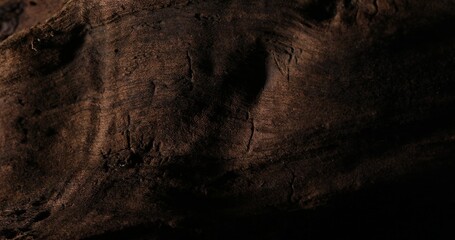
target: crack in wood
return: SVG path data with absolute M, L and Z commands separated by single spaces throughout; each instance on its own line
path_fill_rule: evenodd
M 247 146 L 247 152 L 250 153 L 251 151 L 251 146 L 252 144 L 255 131 L 255 127 L 254 120 L 252 120 L 251 123 L 251 134 L 249 138 L 249 140 Z
M 131 146 L 131 139 L 130 132 L 131 118 L 129 114 L 127 116 L 127 127 L 125 133 L 127 145 L 127 150 L 131 150 L 131 151 L 133 150 Z
M 188 68 L 188 75 L 189 73 L 191 83 L 194 83 L 194 73 L 192 63 L 192 58 L 188 50 L 187 53 L 187 57 L 189 70 Z
M 375 13 L 372 15 L 376 16 L 380 13 L 379 12 L 378 2 L 377 1 L 379 0 L 373 0 L 373 4 L 375 9 Z

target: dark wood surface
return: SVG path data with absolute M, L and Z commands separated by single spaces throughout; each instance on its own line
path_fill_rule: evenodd
M 252 1 L 232 0 L 193 1 L 189 0 L 101 0 L 37 1 L 0 1 L 0 130 L 0 239 L 237 239 L 323 239 L 330 236 L 340 239 L 364 238 L 369 239 L 442 238 L 454 220 L 455 193 L 453 188 L 455 147 L 455 1 L 397 0 L 256 0 Z

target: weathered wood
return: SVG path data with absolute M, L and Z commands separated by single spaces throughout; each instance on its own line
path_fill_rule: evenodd
M 454 202 L 455 196 L 449 182 L 453 180 L 455 148 L 455 44 L 454 39 L 455 1 L 397 0 L 296 0 L 214 1 L 166 0 L 70 0 L 62 7 L 65 1 L 5 2 L 3 6 L 20 6 L 13 9 L 1 6 L 0 58 L 0 238 L 34 239 L 133 238 L 230 238 L 239 236 L 253 238 L 320 237 L 332 230 L 343 230 L 340 236 L 357 236 L 350 223 L 359 225 L 371 238 L 394 236 L 402 231 L 408 234 L 436 231 L 432 225 L 412 230 L 406 223 L 423 224 L 429 216 L 437 222 L 454 213 L 444 208 Z M 419 208 L 447 211 L 449 215 L 423 213 L 414 221 L 412 212 Z M 380 220 L 370 222 L 357 219 L 371 217 L 362 211 L 373 211 Z M 386 221 L 406 225 L 394 231 Z M 401 210 L 408 212 L 398 215 L 383 213 Z M 46 6 L 47 12 L 30 9 Z

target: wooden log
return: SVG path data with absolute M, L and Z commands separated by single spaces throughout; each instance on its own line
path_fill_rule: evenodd
M 316 239 L 330 236 L 340 238 L 391 238 L 432 236 L 449 231 L 455 194 L 452 188 L 455 150 L 455 45 L 454 39 L 455 1 L 395 0 L 257 0 L 251 1 L 153 0 L 92 0 L 44 1 L 5 1 L 0 3 L 0 133 L 0 239 L 171 239 L 175 238 L 216 239 L 246 238 L 259 239 Z

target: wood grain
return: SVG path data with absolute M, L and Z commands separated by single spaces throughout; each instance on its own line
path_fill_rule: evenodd
M 0 51 L 0 239 L 99 239 L 128 238 L 133 239 L 228 238 L 241 237 L 275 239 L 307 236 L 312 239 L 329 234 L 322 229 L 336 229 L 347 236 L 354 236 L 349 224 L 331 225 L 331 216 L 340 221 L 350 215 L 344 208 L 351 205 L 351 220 L 373 238 L 401 232 L 375 222 L 383 235 L 374 233 L 360 218 L 369 218 L 364 212 L 373 209 L 408 210 L 452 205 L 455 196 L 451 186 L 455 148 L 455 88 L 454 1 L 352 0 L 239 1 L 139 0 L 71 0 L 65 1 L 36 1 L 37 6 L 22 5 L 25 10 L 14 17 L 17 26 L 4 30 L 5 21 L 1 16 Z M 409 222 L 413 213 L 405 212 L 396 223 Z M 402 231 L 417 235 L 420 231 L 402 226 Z M 388 215 L 379 210 L 373 213 L 393 222 Z M 47 12 L 30 9 L 46 5 Z M 436 222 L 443 215 L 431 215 Z M 429 215 L 422 214 L 420 224 Z

